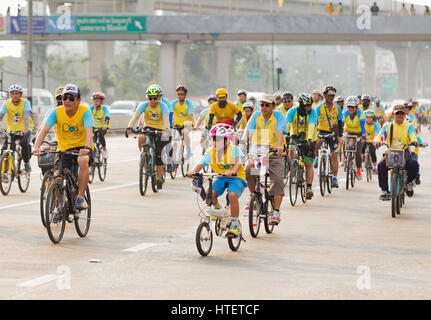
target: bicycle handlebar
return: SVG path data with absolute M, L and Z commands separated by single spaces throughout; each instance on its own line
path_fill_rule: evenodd
M 132 128 L 130 128 L 131 131 L 136 134 L 143 134 L 157 136 L 162 135 L 163 131 L 163 130 L 158 129 L 146 128 L 139 127 L 134 129 Z M 125 135 L 127 139 L 129 136 L 126 128 Z

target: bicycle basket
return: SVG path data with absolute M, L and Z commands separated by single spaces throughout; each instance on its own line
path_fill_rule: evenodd
M 404 167 L 405 164 L 404 151 L 403 149 L 388 149 L 385 154 L 385 161 L 387 168 L 392 169 L 390 168 L 400 167 Z
M 39 168 L 44 169 L 54 168 L 56 158 L 56 154 L 52 153 L 47 153 L 49 154 L 45 154 L 38 158 L 38 164 Z M 48 149 L 44 149 L 44 151 L 48 151 L 52 149 L 50 148 L 46 148 Z
M 345 151 L 347 152 L 351 152 L 355 153 L 357 148 L 357 138 L 356 136 L 352 136 L 348 135 L 347 137 L 346 135 L 345 147 Z

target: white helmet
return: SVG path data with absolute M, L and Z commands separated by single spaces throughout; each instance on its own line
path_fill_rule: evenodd
M 353 106 L 357 107 L 359 104 L 359 100 L 357 96 L 349 96 L 346 100 L 346 106 Z
M 21 86 L 17 84 L 12 84 L 9 88 L 9 93 L 11 93 L 13 91 L 17 91 L 23 93 L 23 90 Z
M 336 96 L 334 100 L 336 102 L 344 102 L 344 98 L 341 96 Z

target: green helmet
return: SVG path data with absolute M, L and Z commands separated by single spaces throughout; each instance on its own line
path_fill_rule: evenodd
M 148 88 L 146 92 L 147 96 L 156 96 L 160 95 L 160 89 L 156 86 L 153 85 L 149 87 Z
M 375 115 L 374 111 L 370 109 L 367 109 L 364 113 L 366 117 L 374 117 Z

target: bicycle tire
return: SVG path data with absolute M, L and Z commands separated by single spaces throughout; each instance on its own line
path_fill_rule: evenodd
M 323 155 L 320 159 L 319 176 L 319 180 L 320 192 L 322 197 L 325 196 L 326 186 L 326 172 L 325 174 L 326 166 L 326 159 Z
M 234 251 L 234 252 L 238 250 L 241 244 L 242 236 L 242 229 L 240 221 L 238 221 L 240 230 L 241 230 L 240 234 L 236 237 L 228 237 L 228 244 L 231 250 Z
M 56 184 L 51 184 L 48 192 L 45 210 L 45 219 L 47 232 L 49 237 L 51 241 L 55 244 L 59 243 L 61 241 L 64 234 L 66 220 L 64 204 L 64 197 L 66 196 L 64 192 L 60 186 Z M 61 217 L 61 221 L 57 223 L 52 223 L 52 212 L 56 207 L 60 207 L 59 214 Z M 63 199 L 62 203 L 58 203 L 58 200 L 55 194 L 56 190 L 60 191 L 61 199 Z M 53 225 L 57 225 L 56 226 L 55 230 Z M 60 226 L 58 225 L 60 222 Z
M 392 173 L 391 182 L 391 214 L 393 218 L 395 218 L 397 214 L 398 200 L 398 185 L 397 187 L 398 181 L 398 174 L 396 173 Z
M 350 171 L 351 163 L 351 156 L 350 151 L 347 156 L 346 163 L 346 190 L 350 189 L 349 188 Z
M 203 256 L 207 256 L 210 252 L 212 247 L 213 241 L 213 237 L 212 232 L 207 222 L 204 222 L 200 223 L 197 229 L 195 239 L 197 249 L 199 253 Z M 205 251 L 204 249 L 201 242 L 203 239 L 202 235 L 201 237 L 202 230 L 206 230 L 209 236 L 209 240 L 205 238 L 206 241 L 210 241 L 210 242 L 207 249 Z
M 332 193 L 332 187 L 333 169 L 332 160 L 332 156 L 329 156 L 327 159 L 327 160 L 329 164 L 329 171 L 326 176 L 327 190 L 329 195 L 330 194 Z
M 147 166 L 147 172 L 149 173 L 151 180 L 151 184 L 152 190 L 155 194 L 156 193 L 158 192 L 157 185 L 157 176 L 155 168 L 155 162 L 154 149 L 152 148 L 150 148 L 149 155 L 149 160 Z
M 366 157 L 366 164 L 367 178 L 367 182 L 371 182 L 372 180 L 373 172 L 373 168 L 371 158 L 370 152 L 368 151 L 367 150 Z
M 74 221 L 75 227 L 77 234 L 81 237 L 85 237 L 88 233 L 90 227 L 91 219 L 91 197 L 89 187 L 87 186 L 84 198 L 87 205 L 87 209 L 80 211 L 77 217 L 77 213 L 75 211 Z M 83 225 L 79 222 L 82 222 L 84 219 L 85 223 Z M 85 216 L 81 213 L 86 213 Z
M 298 190 L 297 172 L 299 169 L 298 163 L 296 159 L 295 159 L 293 163 L 292 167 L 290 171 L 289 188 L 289 194 L 290 202 L 292 207 L 295 206 L 297 200 Z
M 3 195 L 8 195 L 10 191 L 13 179 L 13 174 L 12 170 L 9 172 L 10 161 L 11 153 L 7 152 L 8 153 L 3 153 L 3 154 L 0 158 L 0 190 Z M 3 178 L 7 179 L 6 183 L 3 182 Z M 12 160 L 13 162 L 13 158 L 12 156 Z
M 352 189 L 354 187 L 356 178 L 355 166 L 353 165 L 351 169 L 350 175 L 351 175 L 350 181 Z
M 102 165 L 99 165 L 98 168 L 98 173 L 100 181 L 105 181 L 107 173 L 107 160 L 106 158 L 102 158 Z
M 52 178 L 52 174 L 49 169 L 44 175 L 42 181 L 40 196 L 40 211 L 42 224 L 46 229 L 46 224 L 44 211 L 46 203 L 47 196 L 51 182 L 47 182 Z
M 189 164 L 187 163 L 185 163 L 185 158 L 184 154 L 185 150 L 184 145 L 182 145 L 180 151 L 181 149 L 180 157 L 181 155 L 181 169 L 182 175 L 185 179 L 187 173 L 189 169 Z
M 305 172 L 304 167 L 300 166 L 299 174 L 298 179 L 299 187 L 300 189 L 301 199 L 304 204 L 307 202 L 306 195 L 306 180 L 304 176 Z
M 89 183 L 92 184 L 94 180 L 95 174 L 95 169 L 96 165 L 94 162 L 91 166 L 90 170 Z
M 149 177 L 146 173 L 148 159 L 147 161 L 147 154 L 142 152 L 140 160 L 139 177 L 139 186 L 140 194 L 143 196 L 145 196 L 147 190 L 148 182 L 148 177 Z
M 30 182 L 30 174 L 24 171 L 23 169 L 23 173 L 21 173 L 24 162 L 22 158 L 21 157 L 18 161 L 18 165 L 17 170 L 18 174 L 17 178 L 19 190 L 23 193 L 24 193 L 28 190 Z M 26 181 L 21 181 L 24 179 Z
M 269 234 L 273 233 L 274 227 L 275 225 L 270 224 L 270 220 L 269 211 L 268 209 L 270 204 L 272 209 L 273 208 L 272 203 L 273 200 L 271 198 L 271 200 L 267 202 L 267 203 L 264 207 L 266 212 L 264 214 L 264 219 L 263 217 L 264 223 L 264 225 L 266 233 Z
M 250 205 L 249 212 L 249 226 L 250 234 L 254 239 L 258 236 L 260 228 L 262 203 L 261 198 L 255 194 L 253 194 L 250 200 L 249 207 Z

